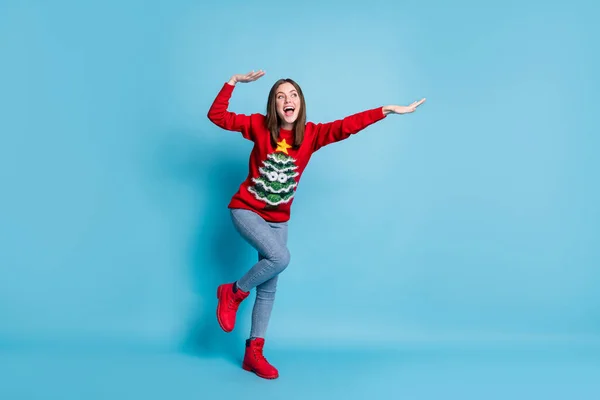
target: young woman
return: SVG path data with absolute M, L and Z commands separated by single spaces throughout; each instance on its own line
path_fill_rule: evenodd
M 229 332 L 233 331 L 239 305 L 248 296 L 251 289 L 256 288 L 256 297 L 253 309 L 250 337 L 246 341 L 245 354 L 242 367 L 266 379 L 278 378 L 278 370 L 270 364 L 263 355 L 264 339 L 274 301 L 278 276 L 290 263 L 290 255 L 287 245 L 288 222 L 295 192 L 302 174 L 314 152 L 329 144 L 343 140 L 391 114 L 412 113 L 425 99 L 415 102 L 408 106 L 389 105 L 364 111 L 330 123 L 318 123 L 306 122 L 306 108 L 304 96 L 298 84 L 290 79 L 280 79 L 272 86 L 268 98 L 266 115 L 257 114 L 245 115 L 228 111 L 229 101 L 236 84 L 255 81 L 265 74 L 261 71 L 235 75 L 221 88 L 208 113 L 208 118 L 222 129 L 240 132 L 244 138 L 253 142 L 254 146 L 250 155 L 249 174 L 229 203 L 229 207 L 234 226 L 244 239 L 258 251 L 258 261 L 237 281 L 220 285 L 217 290 L 217 320 L 223 330 Z

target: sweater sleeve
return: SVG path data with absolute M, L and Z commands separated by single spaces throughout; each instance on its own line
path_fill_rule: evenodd
M 252 127 L 251 124 L 251 117 L 247 115 L 234 113 L 228 110 L 230 99 L 235 86 L 225 83 L 216 97 L 209 110 L 207 115 L 210 121 L 221 128 L 227 130 L 240 132 L 244 138 L 252 141 L 254 140 Z
M 327 123 L 320 123 L 316 124 L 310 123 L 315 132 L 313 142 L 313 152 L 329 144 L 343 140 L 360 131 L 372 124 L 386 118 L 381 106 L 379 107 L 351 115 L 342 119 Z

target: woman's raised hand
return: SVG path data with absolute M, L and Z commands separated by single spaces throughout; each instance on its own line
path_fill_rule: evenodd
M 425 98 L 422 99 L 414 102 L 408 106 L 391 105 L 383 107 L 383 111 L 386 115 L 390 113 L 401 114 L 411 113 L 415 111 L 418 106 L 425 102 Z
M 260 71 L 252 71 L 246 74 L 239 74 L 233 75 L 229 81 L 230 84 L 234 85 L 239 82 L 242 83 L 246 83 L 254 81 L 258 79 L 264 75 L 266 73 L 262 70 L 258 70 Z

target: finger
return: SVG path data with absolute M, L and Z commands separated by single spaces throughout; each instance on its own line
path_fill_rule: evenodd
M 426 98 L 424 98 L 422 99 L 416 103 L 416 106 L 418 106 L 422 104 L 426 101 Z

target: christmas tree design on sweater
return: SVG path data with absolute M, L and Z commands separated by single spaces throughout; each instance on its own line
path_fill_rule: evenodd
M 294 178 L 299 175 L 295 170 L 297 169 L 296 160 L 288 155 L 287 149 L 291 147 L 287 144 L 285 138 L 282 141 L 277 143 L 278 146 L 274 153 L 269 154 L 263 162 L 263 166 L 259 168 L 260 177 L 251 179 L 256 184 L 248 188 L 248 191 L 254 195 L 257 199 L 265 202 L 269 206 L 273 207 L 288 202 L 293 198 L 297 184 Z

